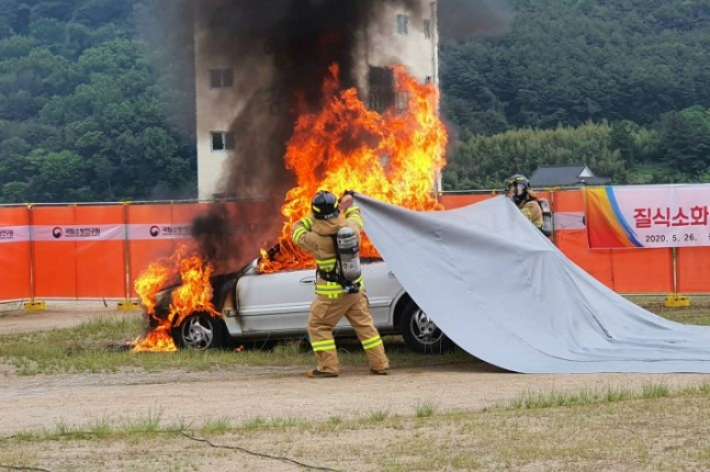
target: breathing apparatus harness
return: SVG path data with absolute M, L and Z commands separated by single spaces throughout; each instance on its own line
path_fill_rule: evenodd
M 346 226 L 339 229 L 337 233 L 331 236 L 335 248 L 336 258 L 336 263 L 332 271 L 327 271 L 317 268 L 316 275 L 324 280 L 341 285 L 346 293 L 350 294 L 359 292 L 360 288 L 361 268 L 360 262 L 358 236 L 354 230 Z M 338 201 L 332 193 L 321 190 L 314 198 L 312 203 L 315 219 L 328 219 L 339 216 Z
M 325 271 L 321 269 L 316 270 L 317 276 L 329 282 L 337 283 L 342 286 L 345 292 L 349 294 L 359 292 L 361 284 L 358 280 L 361 275 L 361 271 L 359 253 L 359 246 L 356 233 L 350 227 L 341 227 L 337 234 L 331 236 L 334 245 L 336 249 L 336 263 L 332 271 Z

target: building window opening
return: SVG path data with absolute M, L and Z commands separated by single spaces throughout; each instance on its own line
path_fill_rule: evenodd
M 408 15 L 402 14 L 398 14 L 397 17 L 397 33 L 401 35 L 407 35 L 408 33 L 408 25 L 409 19 Z
M 431 38 L 431 24 L 430 20 L 424 20 L 423 23 L 423 28 L 424 34 L 426 38 Z
M 234 81 L 234 75 L 232 69 L 213 69 L 209 71 L 210 79 L 210 88 L 214 89 L 221 88 L 232 88 Z
M 228 132 L 217 131 L 211 133 L 212 149 L 214 151 L 226 151 L 234 149 L 234 138 L 232 133 Z
M 383 113 L 388 109 L 395 105 L 395 86 L 394 73 L 391 68 L 370 66 L 369 71 L 369 108 L 379 113 Z

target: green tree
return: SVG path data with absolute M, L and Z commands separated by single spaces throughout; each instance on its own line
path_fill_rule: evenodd
M 501 188 L 506 178 L 515 173 L 521 173 L 529 175 L 540 166 L 588 164 L 597 175 L 610 177 L 617 183 L 624 182 L 627 177 L 627 168 L 618 150 L 612 150 L 610 144 L 611 126 L 607 123 L 595 124 L 590 122 L 578 127 L 559 127 L 553 130 L 537 130 L 529 128 L 513 130 L 493 136 L 475 135 L 464 138 L 455 156 L 444 171 L 443 178 L 444 189 L 448 190 Z
M 176 128 L 171 118 L 176 97 L 186 103 L 184 88 L 176 92 L 159 87 L 158 74 L 146 43 L 138 35 L 133 10 L 139 11 L 154 0 L 37 0 L 28 7 L 26 0 L 0 0 L 0 202 L 11 203 L 26 200 L 54 202 L 65 201 L 137 200 L 154 197 L 158 187 L 160 196 L 167 198 L 194 196 L 195 178 L 194 137 Z
M 664 162 L 679 171 L 695 177 L 704 172 L 710 167 L 710 111 L 702 106 L 696 106 L 677 112 L 669 113 L 662 118 L 660 126 L 661 148 Z
M 532 127 L 553 128 L 558 125 L 579 126 L 588 120 L 613 122 L 624 119 L 643 125 L 653 124 L 662 113 L 679 110 L 697 104 L 710 107 L 710 69 L 704 66 L 710 61 L 710 3 L 705 1 L 661 0 L 552 0 L 546 1 L 512 0 L 516 13 L 509 31 L 497 38 L 443 43 L 441 51 L 441 75 L 445 112 L 462 131 L 495 133 L 501 131 L 495 127 L 490 128 L 474 114 L 486 111 L 503 114 L 504 118 L 495 121 L 515 127 Z

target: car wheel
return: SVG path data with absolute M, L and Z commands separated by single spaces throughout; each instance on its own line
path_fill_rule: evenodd
M 403 337 L 406 345 L 411 349 L 419 353 L 426 354 L 438 354 L 450 351 L 454 349 L 455 345 L 436 325 L 417 304 L 411 301 L 404 309 L 403 315 L 400 320 L 399 330 Z
M 173 330 L 173 336 L 178 346 L 184 349 L 201 351 L 209 349 L 224 347 L 224 326 L 221 320 L 206 313 L 196 313 L 186 318 L 181 325 Z

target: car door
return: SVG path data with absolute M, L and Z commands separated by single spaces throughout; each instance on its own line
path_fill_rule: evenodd
M 309 269 L 265 274 L 261 274 L 254 270 L 241 277 L 237 285 L 238 311 L 244 333 L 250 336 L 273 333 L 275 335 L 296 332 L 304 332 L 311 304 L 314 299 L 315 270 Z
M 369 299 L 371 313 L 377 326 L 385 326 L 389 327 L 392 325 L 391 310 L 392 305 L 402 290 L 403 290 L 401 285 L 385 262 L 379 261 L 365 263 L 362 265 L 366 291 Z

